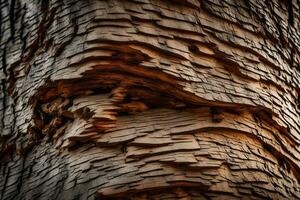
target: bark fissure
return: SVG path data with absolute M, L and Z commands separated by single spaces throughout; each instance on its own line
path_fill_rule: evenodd
M 1 129 L 4 130 L 5 126 L 5 120 L 6 104 L 6 97 L 7 99 L 6 92 L 6 82 L 3 78 L 1 81 L 1 85 L 3 97 L 2 104 L 3 108 L 2 109 L 1 124 Z
M 16 0 L 10 0 L 9 12 L 10 26 L 10 35 L 11 33 L 10 40 L 12 40 L 14 43 L 15 37 L 14 39 L 15 31 L 15 8 Z

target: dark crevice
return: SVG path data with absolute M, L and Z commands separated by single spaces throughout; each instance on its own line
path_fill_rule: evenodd
M 10 3 L 9 12 L 10 28 L 11 35 L 10 39 L 14 42 L 15 28 L 15 6 L 16 2 L 15 0 L 11 0 Z
M 6 105 L 7 107 L 6 102 L 7 95 L 6 88 L 6 80 L 2 79 L 1 81 L 1 85 L 3 97 L 2 102 L 3 109 L 2 110 L 1 122 L 2 132 L 5 127 L 5 119 Z
M 251 18 L 252 16 L 252 8 L 251 4 L 249 0 L 243 0 L 245 5 L 247 8 L 248 12 L 250 16 Z
M 297 48 L 295 44 L 291 42 L 292 43 L 290 43 L 292 47 L 291 46 L 290 54 L 290 58 L 288 60 L 289 64 L 292 70 L 294 67 L 294 57 L 296 52 L 295 51 L 296 47 Z
M 83 142 L 77 140 L 74 144 L 69 146 L 68 149 L 68 151 L 72 151 L 80 148 L 86 145 L 86 144 L 87 143 Z
M 212 121 L 218 123 L 222 121 L 224 117 L 222 115 L 222 110 L 219 108 L 215 107 L 211 107 L 210 110 L 212 117 Z
M 1 193 L 1 198 L 0 199 L 4 199 L 4 195 L 6 190 L 6 187 L 8 180 L 10 172 L 10 167 L 8 166 L 6 166 L 7 171 L 6 169 L 5 171 L 5 175 L 6 175 L 4 179 L 3 187 Z
M 3 108 L 2 108 L 1 125 L 2 131 L 4 130 L 5 126 L 5 115 L 6 109 L 7 103 L 6 105 L 7 97 L 7 86 L 6 79 L 8 75 L 7 70 L 6 52 L 6 48 L 4 46 L 3 50 L 2 59 L 2 70 L 4 75 L 4 79 L 1 80 L 1 85 L 2 91 L 1 91 L 3 95 L 2 100 L 2 104 Z
M 7 77 L 8 73 L 7 74 L 7 69 L 6 54 L 6 48 L 3 48 L 2 61 L 2 70 L 5 76 Z
M 121 152 L 124 154 L 128 153 L 127 152 L 127 148 L 128 142 L 126 143 L 121 145 Z
M 14 67 L 10 67 L 12 68 L 9 68 L 8 85 L 7 91 L 9 95 L 12 95 L 13 93 L 14 88 L 15 84 L 15 83 L 17 80 L 16 76 L 15 75 Z
M 41 3 L 41 11 L 47 11 L 49 8 L 49 1 L 47 0 L 42 0 Z
M 294 26 L 294 20 L 293 5 L 292 0 L 286 0 L 288 13 L 288 22 L 290 26 Z

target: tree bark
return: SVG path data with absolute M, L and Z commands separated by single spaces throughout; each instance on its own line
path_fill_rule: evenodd
M 0 199 L 127 199 L 133 200 L 160 199 L 300 199 L 300 31 L 299 0 L 130 0 L 1 0 L 0 9 L 1 78 L 0 115 Z

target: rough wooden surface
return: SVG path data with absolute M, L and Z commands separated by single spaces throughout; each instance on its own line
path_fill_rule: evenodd
M 0 112 L 1 123 L 0 148 L 1 163 L 0 174 L 0 199 L 128 199 L 135 200 L 158 199 L 300 199 L 300 31 L 299 0 L 144 0 L 2 0 L 0 6 L 1 81 Z

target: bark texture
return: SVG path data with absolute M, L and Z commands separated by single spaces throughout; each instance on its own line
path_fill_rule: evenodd
M 221 199 L 300 199 L 300 27 L 300 0 L 80 0 L 0 0 L 1 87 L 0 106 L 0 199 L 78 199 L 161 200 L 180 199 L 184 200 Z

